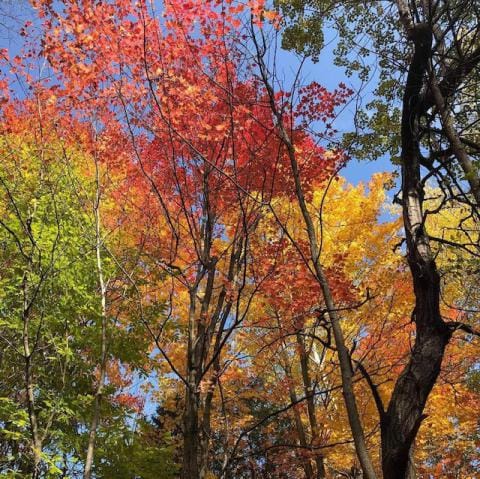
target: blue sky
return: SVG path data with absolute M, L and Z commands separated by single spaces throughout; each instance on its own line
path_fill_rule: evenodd
M 342 82 L 357 93 L 361 89 L 361 105 L 365 106 L 374 99 L 373 93 L 377 85 L 378 77 L 374 72 L 369 81 L 363 83 L 354 75 L 347 77 L 343 68 L 334 65 L 334 53 L 337 43 L 336 39 L 337 33 L 332 29 L 324 28 L 325 44 L 317 63 L 307 60 L 303 65 L 301 77 L 303 83 L 315 81 L 332 91 Z M 359 160 L 352 159 L 340 173 L 350 182 L 356 184 L 362 181 L 367 182 L 372 175 L 377 172 L 394 171 L 395 168 L 387 157 L 383 157 L 373 161 Z M 287 83 L 293 80 L 298 69 L 299 59 L 292 53 L 280 50 L 277 55 L 277 68 L 279 72 L 279 77 L 284 78 Z M 355 100 L 346 106 L 333 125 L 340 132 L 350 132 L 354 130 Z M 374 58 L 363 58 L 366 62 L 370 61 L 375 62 Z M 357 99 L 354 94 L 353 100 Z
M 329 89 L 335 89 L 341 81 L 355 91 L 359 91 L 360 83 L 359 79 L 354 76 L 347 78 L 343 69 L 334 65 L 334 49 L 336 44 L 333 32 L 326 30 L 326 45 L 321 54 L 318 63 L 307 62 L 304 68 L 307 79 L 315 80 Z M 348 181 L 356 184 L 362 181 L 367 181 L 375 172 L 393 171 L 393 166 L 388 158 L 383 157 L 375 161 L 358 161 L 354 159 L 348 163 L 342 173 L 346 177 Z M 340 115 L 334 126 L 341 132 L 353 131 L 354 127 L 353 121 L 354 115 L 354 102 L 346 107 L 345 111 Z M 365 105 L 373 99 L 373 91 L 376 87 L 377 81 L 375 75 L 368 84 L 362 89 L 362 104 Z

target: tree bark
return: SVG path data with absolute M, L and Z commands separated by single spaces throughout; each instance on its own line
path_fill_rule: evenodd
M 218 258 L 210 255 L 213 226 L 213 218 L 207 198 L 204 205 L 206 218 L 203 234 L 203 264 L 199 270 L 196 282 L 190 293 L 189 332 L 187 367 L 187 381 L 186 400 L 184 416 L 184 442 L 182 479 L 202 479 L 208 474 L 211 431 L 211 417 L 214 394 L 221 372 L 221 353 L 225 343 L 224 330 L 233 305 L 233 300 L 228 294 L 224 284 L 214 302 L 214 292 Z M 241 268 L 244 230 L 234 241 L 230 257 L 227 277 L 228 281 L 235 283 Z M 206 274 L 204 291 L 198 316 L 196 307 L 199 284 Z M 206 380 L 209 371 L 213 371 L 206 391 L 201 391 L 201 383 Z M 208 187 L 205 185 L 205 194 L 208 198 Z
M 312 387 L 309 369 L 308 354 L 306 350 L 304 337 L 297 333 L 297 344 L 299 345 L 300 355 L 300 361 L 305 395 L 307 398 L 307 408 L 313 445 L 318 447 L 319 431 L 316 416 L 316 411 L 314 399 L 314 391 Z M 326 476 L 323 454 L 317 452 L 315 456 L 316 470 L 316 479 L 324 479 Z
M 100 366 L 98 383 L 95 394 L 92 420 L 90 426 L 87 450 L 84 470 L 83 479 L 90 479 L 92 474 L 92 469 L 94 457 L 95 444 L 98 426 L 100 419 L 100 410 L 106 374 L 107 358 L 107 306 L 106 302 L 107 290 L 104 275 L 102 257 L 101 219 L 100 212 L 101 191 L 100 174 L 98 159 L 95 157 L 96 179 L 96 196 L 94 206 L 95 230 L 95 246 L 98 281 L 100 292 L 101 315 L 100 362 Z
M 186 397 L 186 404 L 184 416 L 184 434 L 182 479 L 193 478 L 199 478 L 199 463 L 198 459 L 199 451 L 199 427 L 198 429 L 199 393 L 189 388 L 188 387 Z
M 294 406 L 293 411 L 294 419 L 298 437 L 298 441 L 301 446 L 306 449 L 308 448 L 307 436 L 301 417 L 299 409 Z M 298 404 L 298 398 L 295 390 L 293 374 L 285 353 L 283 356 L 283 366 L 288 382 L 289 394 L 292 404 Z M 302 463 L 302 467 L 304 470 L 306 479 L 314 479 L 315 477 L 313 468 L 309 458 L 302 458 L 298 456 Z
M 25 272 L 22 282 L 23 304 L 23 310 L 22 314 L 23 324 L 23 343 L 25 367 L 25 384 L 27 400 L 27 407 L 32 438 L 32 452 L 33 458 L 32 479 L 36 479 L 39 477 L 41 460 L 42 444 L 38 420 L 35 408 L 35 401 L 34 388 L 32 374 L 32 360 L 33 352 L 30 346 L 30 305 L 28 300 L 27 285 L 27 272 Z
M 424 410 L 426 402 L 439 374 L 445 349 L 450 337 L 450 331 L 443 321 L 440 312 L 440 279 L 425 229 L 423 211 L 423 192 L 420 173 L 419 125 L 421 111 L 420 107 L 422 86 L 431 54 L 432 32 L 428 24 L 417 24 L 411 32 L 415 50 L 410 64 L 403 101 L 401 136 L 402 136 L 402 174 L 403 216 L 407 245 L 407 257 L 412 276 L 415 298 L 415 305 L 412 317 L 416 325 L 416 339 L 410 358 L 396 383 L 386 412 L 381 421 L 382 455 L 382 466 L 384 478 L 393 479 L 405 479 L 410 477 L 410 457 L 414 441 L 422 421 L 425 417 Z
M 196 329 L 195 322 L 196 288 L 190 291 L 189 328 L 189 333 L 187 357 L 187 380 L 185 402 L 183 418 L 183 450 L 182 479 L 197 479 L 199 476 L 199 465 L 198 461 L 199 447 L 199 417 L 200 395 L 197 382 L 198 368 L 196 354 L 198 338 L 195 334 Z

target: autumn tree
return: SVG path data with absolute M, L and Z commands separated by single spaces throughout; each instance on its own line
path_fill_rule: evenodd
M 0 219 L 4 281 L 1 337 L 7 347 L 1 358 L 1 449 L 8 457 L 1 472 L 37 477 L 181 477 L 185 478 L 278 477 L 369 477 L 414 477 L 414 458 L 420 474 L 468 474 L 474 465 L 475 407 L 478 397 L 475 374 L 478 298 L 473 277 L 478 274 L 478 224 L 475 171 L 477 14 L 445 2 L 386 2 L 364 5 L 336 2 L 191 1 L 71 0 L 60 2 L 34 0 L 31 18 L 20 26 L 21 51 L 2 51 L 1 147 L 4 157 Z M 279 43 L 307 55 L 321 53 L 322 29 L 329 21 L 340 32 L 337 61 L 365 81 L 369 70 L 353 58 L 355 38 L 367 28 L 369 46 L 380 54 L 380 77 L 373 115 L 355 110 L 355 133 L 336 131 L 339 111 L 348 114 L 358 95 L 343 83 L 332 91 L 302 78 L 307 62 L 292 75 L 278 57 Z M 339 176 L 351 158 L 372 158 L 388 151 L 402 172 L 401 193 L 393 195 L 398 207 L 381 210 L 396 186 L 396 176 L 376 174 L 367 186 L 351 186 Z M 393 82 L 400 63 L 408 73 L 403 91 Z M 466 402 L 463 410 L 456 404 L 446 419 L 444 410 L 457 399 Z M 438 445 L 449 451 L 443 459 L 433 452 Z M 407 54 L 398 47 L 405 40 L 414 48 Z
M 478 8 L 470 2 L 390 2 L 375 4 L 368 8 L 345 3 L 307 2 L 299 4 L 280 2 L 290 19 L 302 15 L 291 28 L 285 42 L 291 47 L 316 54 L 320 52 L 323 39 L 321 32 L 323 20 L 333 21 L 340 34 L 338 62 L 353 71 L 368 75 L 368 67 L 363 68 L 359 61 L 345 54 L 354 45 L 359 35 L 367 34 L 368 43 L 360 44 L 359 54 L 368 55 L 368 47 L 379 60 L 381 69 L 378 93 L 380 98 L 373 100 L 369 107 L 377 113 L 370 118 L 362 117 L 367 133 L 359 137 L 358 144 L 365 146 L 376 132 L 385 135 L 385 125 L 390 125 L 396 134 L 387 133 L 388 141 L 369 141 L 368 149 L 377 144 L 379 151 L 389 151 L 395 158 L 399 150 L 402 181 L 400 202 L 403 207 L 407 252 L 415 295 L 415 305 L 412 316 L 416 326 L 416 339 L 411 359 L 398 379 L 387 408 L 379 411 L 381 419 L 383 474 L 388 477 L 413 477 L 414 471 L 408 464 L 414 441 L 424 417 L 425 405 L 439 374 L 447 345 L 458 328 L 474 333 L 470 324 L 458 324 L 443 320 L 441 310 L 441 279 L 431 244 L 445 241 L 431 236 L 425 227 L 426 217 L 435 213 L 425 209 L 425 182 L 434 177 L 442 189 L 442 203 L 436 212 L 453 201 L 465 202 L 469 207 L 472 215 L 477 216 L 478 198 L 478 172 L 476 166 L 476 144 L 470 140 L 478 114 L 465 97 L 477 83 L 476 67 L 480 59 L 478 52 Z M 395 81 L 408 71 L 401 90 Z M 413 48 L 412 55 L 404 55 L 405 43 Z M 302 12 L 312 6 L 312 14 L 304 18 Z M 387 112 L 386 105 L 392 106 L 393 116 Z M 452 242 L 450 246 L 466 247 Z
M 163 27 L 146 5 L 118 2 L 107 7 L 73 2 L 65 11 L 55 11 L 49 3 L 43 4 L 41 12 L 45 17 L 44 53 L 52 65 L 62 76 L 66 95 L 77 100 L 89 96 L 102 99 L 106 89 L 112 93 L 100 106 L 104 113 L 113 110 L 131 144 L 130 174 L 144 195 L 153 197 L 157 203 L 138 203 L 138 222 L 153 220 L 153 226 L 161 231 L 160 235 L 142 231 L 145 255 L 149 257 L 149 268 L 155 268 L 170 278 L 170 294 L 164 297 L 169 309 L 169 318 L 159 328 L 142 319 L 168 371 L 173 372 L 185 387 L 183 425 L 183 477 L 204 477 L 207 471 L 212 400 L 220 375 L 232 360 L 222 357 L 226 345 L 247 314 L 252 295 L 262 279 L 251 275 L 247 268 L 255 256 L 248 243 L 258 221 L 258 214 L 270 194 L 275 169 L 266 164 L 272 148 L 270 139 L 259 129 L 256 136 L 247 127 L 255 128 L 250 118 L 258 100 L 258 83 L 241 80 L 236 69 L 238 60 L 231 45 L 231 36 L 237 21 L 233 16 L 234 6 L 218 12 L 211 4 L 198 3 L 165 5 Z M 184 342 L 172 346 L 164 335 L 174 322 Z M 195 24 L 200 19 L 201 35 L 193 36 Z M 105 50 L 111 48 L 112 55 L 105 55 Z
M 2 85 L 2 126 L 0 141 L 3 158 L 1 180 L 2 294 L 1 339 L 5 346 L 2 351 L 1 416 L 2 458 L 0 469 L 8 477 L 64 477 L 95 465 L 93 434 L 105 437 L 107 424 L 123 440 L 142 399 L 128 391 L 137 369 L 148 366 L 148 347 L 143 333 L 130 329 L 128 336 L 123 323 L 128 296 L 124 290 L 122 262 L 113 254 L 123 239 L 118 227 L 119 215 L 114 221 L 116 228 L 99 215 L 99 206 L 105 212 L 114 208 L 98 201 L 111 193 L 113 179 L 98 158 L 105 140 L 59 107 L 54 90 L 27 74 L 26 64 L 18 57 L 13 64 L 5 56 L 3 66 L 16 69 L 16 80 L 33 87 L 20 93 L 7 82 Z M 111 460 L 111 451 L 103 453 L 102 462 Z M 152 444 L 151 450 L 161 453 L 161 449 Z

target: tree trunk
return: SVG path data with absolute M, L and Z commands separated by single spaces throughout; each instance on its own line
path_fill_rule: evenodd
M 220 364 L 218 356 L 214 364 L 214 375 L 209 386 L 203 405 L 202 426 L 200 448 L 200 478 L 205 478 L 208 471 L 209 453 L 211 431 L 211 416 L 213 401 L 217 378 L 220 376 Z
M 316 415 L 316 411 L 314 399 L 314 391 L 312 387 L 309 369 L 308 353 L 306 352 L 304 337 L 297 333 L 297 342 L 299 346 L 300 354 L 300 361 L 305 395 L 307 398 L 307 408 L 313 445 L 318 447 L 319 433 Z M 323 454 L 317 452 L 315 455 L 316 471 L 316 479 L 324 479 L 326 476 Z
M 199 444 L 200 440 L 199 435 L 198 419 L 199 411 L 199 394 L 195 389 L 195 384 L 190 382 L 186 392 L 186 401 L 184 413 L 184 419 L 183 456 L 182 479 L 199 479 Z
M 320 286 L 332 328 L 339 360 L 342 384 L 342 391 L 357 455 L 361 464 L 365 479 L 376 479 L 375 471 L 370 457 L 353 387 L 353 372 L 350 360 L 350 355 L 346 345 L 342 327 L 330 286 L 319 258 L 320 254 L 315 233 L 315 228 L 304 198 L 294 147 L 285 129 L 279 118 L 280 135 L 287 147 L 295 183 L 297 197 L 307 229 L 308 234 L 312 260 L 317 280 Z
M 199 339 L 197 333 L 195 313 L 196 311 L 196 300 L 197 288 L 193 288 L 190 292 L 189 327 L 189 332 L 187 358 L 187 379 L 184 411 L 183 418 L 183 452 L 182 479 L 199 479 L 199 450 L 200 446 L 199 427 L 200 393 L 197 381 L 198 373 L 198 363 L 196 355 Z
M 221 372 L 220 354 L 225 344 L 223 337 L 224 328 L 232 307 L 232 299 L 227 299 L 227 290 L 224 285 L 217 299 L 213 314 L 209 315 L 209 309 L 212 304 L 217 268 L 217 257 L 210 255 L 213 221 L 210 211 L 204 228 L 203 245 L 204 257 L 203 261 L 206 275 L 206 279 L 198 319 L 196 309 L 198 285 L 205 274 L 199 273 L 195 287 L 191 289 L 190 298 L 189 327 L 189 337 L 187 367 L 188 383 L 184 416 L 184 452 L 182 474 L 182 479 L 203 479 L 207 475 L 209 468 L 209 453 L 211 434 L 211 416 L 214 394 Z M 242 240 L 232 248 L 228 272 L 228 279 L 233 282 L 237 276 L 242 252 Z M 206 393 L 200 390 L 201 383 L 207 379 L 207 373 L 213 369 Z M 209 213 L 208 199 L 206 200 L 205 211 Z M 215 337 L 212 350 L 212 342 Z M 206 193 L 209 188 L 205 187 Z
M 409 361 L 397 381 L 387 410 L 381 422 L 382 454 L 382 466 L 384 478 L 393 479 L 405 479 L 409 477 L 411 451 L 419 428 L 425 416 L 423 412 L 427 400 L 440 372 L 441 364 L 446 346 L 450 337 L 450 331 L 441 318 L 439 305 L 440 295 L 440 279 L 424 225 L 423 206 L 423 192 L 420 173 L 419 121 L 422 84 L 431 54 L 432 34 L 430 27 L 425 24 L 419 24 L 410 32 L 416 48 L 409 69 L 403 101 L 402 124 L 402 178 L 403 214 L 407 244 L 407 257 L 412 276 L 415 296 L 415 306 L 412 317 L 416 325 L 416 340 Z
M 299 409 L 297 407 L 293 407 L 294 419 L 298 437 L 299 444 L 306 449 L 308 448 L 307 438 L 304 426 L 303 425 Z M 293 380 L 293 375 L 288 360 L 284 354 L 283 360 L 285 373 L 288 380 L 289 394 L 292 404 L 298 404 L 298 399 Z M 315 479 L 313 468 L 309 458 L 302 458 L 298 456 L 302 463 L 302 467 L 304 470 L 306 479 Z
M 23 343 L 25 367 L 25 382 L 27 405 L 32 441 L 32 454 L 33 458 L 32 479 L 38 479 L 40 471 L 42 447 L 43 447 L 38 420 L 35 408 L 35 399 L 32 369 L 32 362 L 33 352 L 30 346 L 30 304 L 28 300 L 27 284 L 28 272 L 25 271 L 22 282 L 23 306 L 22 318 L 23 322 Z
M 90 426 L 88 443 L 84 470 L 83 479 L 91 479 L 97 431 L 100 418 L 100 410 L 106 374 L 107 360 L 107 302 L 107 289 L 104 277 L 102 254 L 102 249 L 103 243 L 101 235 L 101 221 L 100 208 L 101 194 L 100 173 L 98 159 L 95 157 L 96 179 L 96 196 L 94 206 L 95 228 L 95 240 L 96 261 L 98 280 L 100 291 L 101 317 L 100 360 L 100 367 L 98 383 L 95 394 L 93 413 L 93 417 Z
M 287 152 L 295 187 L 295 193 L 308 235 L 310 255 L 316 279 L 321 289 L 334 337 L 340 367 L 343 397 L 354 442 L 356 453 L 361 464 L 365 479 L 376 479 L 376 475 L 368 448 L 353 387 L 353 373 L 350 358 L 338 312 L 329 283 L 320 260 L 320 251 L 313 219 L 308 209 L 301 181 L 299 167 L 294 145 L 284 123 L 283 113 L 278 110 L 275 98 L 275 92 L 263 57 L 262 50 L 254 36 L 253 40 L 256 48 L 258 65 L 263 83 L 267 92 L 272 113 L 275 119 L 279 137 Z

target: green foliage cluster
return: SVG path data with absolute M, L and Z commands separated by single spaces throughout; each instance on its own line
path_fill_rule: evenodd
M 0 148 L 7 158 L 0 166 L 0 475 L 6 478 L 31 478 L 33 455 L 31 413 L 35 414 L 42 443 L 41 478 L 73 478 L 82 476 L 89 428 L 92 418 L 97 369 L 100 355 L 101 304 L 96 264 L 94 215 L 95 183 L 88 171 L 89 158 L 76 151 L 65 153 L 60 145 L 50 145 L 48 150 L 40 150 L 27 138 L 5 136 L 0 139 Z M 114 400 L 120 388 L 111 382 L 104 389 L 94 468 L 95 477 L 136 478 L 171 477 L 175 470 L 168 438 L 151 423 L 137 414 L 133 407 Z M 127 331 L 121 328 L 109 328 L 109 360 L 128 363 L 135 370 L 145 359 L 146 341 L 140 329 Z M 115 263 L 105 252 L 103 266 L 107 278 L 115 278 L 118 273 Z M 26 393 L 29 380 L 32 384 L 34 406 L 31 412 Z M 114 324 L 117 318 L 109 317 L 109 323 Z

